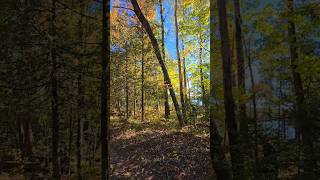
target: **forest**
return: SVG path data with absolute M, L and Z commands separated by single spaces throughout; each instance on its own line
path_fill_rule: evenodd
M 320 0 L 0 0 L 0 180 L 44 179 L 63 180 L 119 179 L 180 180 L 277 180 L 316 180 L 320 178 Z

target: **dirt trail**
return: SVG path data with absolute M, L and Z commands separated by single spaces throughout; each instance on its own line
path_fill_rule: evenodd
M 171 125 L 163 121 L 156 121 L 158 122 L 139 123 L 133 122 L 117 124 L 112 128 L 112 141 L 111 145 L 112 149 L 111 156 L 112 179 L 150 179 L 154 180 L 171 179 L 214 179 L 214 174 L 210 163 L 208 138 L 196 136 L 189 132 L 182 132 L 170 129 Z

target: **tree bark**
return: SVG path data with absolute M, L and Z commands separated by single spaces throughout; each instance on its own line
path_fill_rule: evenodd
M 52 37 L 50 50 L 51 58 L 51 101 L 52 129 L 52 175 L 53 179 L 57 180 L 61 180 L 60 169 L 59 145 L 60 138 L 59 131 L 59 122 L 60 124 L 58 105 L 58 93 L 57 76 L 56 43 L 56 29 L 55 25 L 56 13 L 56 0 L 52 0 L 51 3 L 51 12 L 50 29 L 51 39 Z
M 144 111 L 144 33 L 142 29 L 142 38 L 141 55 L 142 56 L 141 59 L 141 120 L 143 123 L 145 114 Z
M 126 71 L 125 74 L 126 83 L 125 87 L 126 97 L 126 107 L 125 120 L 128 121 L 129 117 L 129 84 L 128 84 L 129 82 L 128 77 L 129 79 L 128 74 L 128 59 L 126 56 L 125 63 L 125 67 Z
M 175 0 L 174 11 L 175 28 L 176 32 L 175 31 L 176 39 L 176 49 L 178 64 L 179 79 L 180 93 L 180 98 L 182 109 L 183 116 L 184 118 L 186 113 L 185 110 L 184 94 L 183 85 L 183 77 L 182 72 L 181 61 L 179 47 L 179 28 L 177 18 L 177 10 L 178 4 L 177 0 Z
M 202 58 L 202 45 L 203 47 L 202 40 L 202 36 L 200 32 L 199 37 L 199 61 L 200 77 L 200 82 L 202 97 L 202 103 L 205 104 L 205 92 L 204 79 L 203 70 L 202 65 L 203 67 Z
M 238 88 L 240 91 L 240 96 L 241 96 L 245 95 L 245 73 L 244 60 L 242 39 L 242 29 L 241 27 L 242 21 L 240 9 L 240 5 L 239 0 L 234 0 L 234 5 L 235 25 L 235 31 L 236 47 L 237 67 Z M 240 119 L 240 130 L 242 131 L 242 135 L 244 135 L 244 137 L 247 137 L 248 131 L 248 124 L 246 116 L 246 105 L 239 99 Z
M 82 150 L 83 132 L 83 99 L 84 97 L 83 92 L 84 94 L 83 90 L 81 69 L 79 69 L 80 71 L 78 75 L 78 80 L 77 78 L 78 84 L 78 97 L 77 120 L 77 134 L 76 147 L 77 149 L 76 154 L 77 172 L 77 179 L 80 180 L 82 179 L 82 164 L 81 166 L 82 160 Z
M 188 94 L 187 96 L 188 92 L 187 77 L 186 62 L 185 55 L 184 37 L 185 37 L 183 33 L 182 31 L 181 35 L 182 49 L 183 54 L 182 56 L 183 68 L 183 72 L 184 88 L 185 92 L 184 90 L 185 99 L 184 97 L 185 103 L 186 104 L 188 100 Z M 183 22 L 184 20 L 185 14 L 185 10 L 183 6 L 182 8 L 183 14 Z M 187 108 L 186 106 L 185 108 Z
M 161 31 L 162 47 L 162 55 L 163 61 L 165 64 L 165 33 L 164 24 L 163 7 L 162 0 L 159 0 L 160 10 L 161 26 Z M 169 102 L 168 95 L 168 91 L 166 81 L 164 77 L 164 82 L 165 86 L 164 91 L 164 96 L 165 116 L 166 119 L 169 118 L 170 112 Z
M 304 173 L 302 174 L 303 178 L 310 179 L 315 178 L 315 176 L 313 168 L 317 166 L 313 158 L 313 147 L 312 126 L 312 122 L 310 122 L 310 118 L 306 118 L 306 111 L 304 107 L 305 100 L 303 86 L 302 82 L 301 75 L 298 70 L 298 66 L 297 64 L 298 58 L 297 41 L 295 23 L 290 19 L 288 19 L 288 30 L 289 42 L 291 65 L 291 69 L 294 87 L 294 93 L 296 97 L 296 110 L 297 108 L 296 125 L 298 126 L 298 130 L 301 134 L 303 146 L 303 152 L 304 156 L 302 170 L 303 168 Z M 293 13 L 294 9 L 294 0 L 287 0 L 287 7 L 290 13 Z
M 183 126 L 184 124 L 182 116 L 180 110 L 178 102 L 176 98 L 174 90 L 172 86 L 171 80 L 168 73 L 167 69 L 164 62 L 163 61 L 159 47 L 158 43 L 154 35 L 150 25 L 149 23 L 141 11 L 139 5 L 136 0 L 130 0 L 133 6 L 134 10 L 135 13 L 142 25 L 148 34 L 150 40 L 157 58 L 162 70 L 166 83 L 169 87 L 169 91 L 172 99 L 180 126 Z
M 33 142 L 32 124 L 30 119 L 31 117 L 29 112 L 26 112 L 21 114 L 22 120 L 21 130 L 22 130 L 23 145 L 22 147 L 23 157 L 32 158 L 33 150 L 32 146 Z
M 227 125 L 229 141 L 231 158 L 232 163 L 232 167 L 235 179 L 238 179 L 238 175 L 239 167 L 241 164 L 241 157 L 239 157 L 239 138 L 235 116 L 235 108 L 233 96 L 232 91 L 232 77 L 231 68 L 230 51 L 229 38 L 227 21 L 226 6 L 226 2 L 223 0 L 217 0 L 217 2 L 219 13 L 219 27 L 221 39 L 221 45 L 223 72 L 224 96 L 225 116 L 225 120 Z
M 244 60 L 242 34 L 242 21 L 239 0 L 234 0 L 234 4 L 235 26 L 235 43 L 236 47 L 237 69 L 237 78 L 238 82 L 237 83 L 239 92 L 240 92 L 238 101 L 239 105 L 239 115 L 240 125 L 241 141 L 243 145 L 241 149 L 241 153 L 243 157 L 247 157 L 249 148 L 248 145 L 249 145 L 248 140 L 249 142 L 248 129 L 248 120 L 246 114 L 246 103 L 241 100 L 241 99 L 245 94 L 245 69 Z M 243 170 L 240 170 L 242 172 L 240 176 L 241 179 L 245 179 L 244 171 L 242 171 L 247 168 L 243 165 L 239 167 Z
M 73 135 L 73 108 L 71 103 L 71 105 L 69 114 L 69 129 L 68 146 L 68 157 L 69 155 L 68 164 L 69 162 L 68 171 L 68 177 L 70 180 L 71 176 L 71 166 L 72 156 L 71 151 L 72 151 Z
M 186 67 L 186 60 L 184 56 L 184 54 L 182 58 L 183 64 L 183 76 L 184 84 L 185 92 L 184 90 L 185 100 L 184 98 L 185 102 L 186 104 L 188 100 L 186 99 L 188 99 L 187 96 L 188 91 L 187 82 Z M 182 37 L 182 50 L 184 53 L 185 48 L 184 50 L 184 45 L 183 34 Z
M 136 114 L 136 103 L 137 105 L 136 100 L 136 88 L 135 83 L 136 85 L 136 80 L 134 77 L 133 90 L 134 91 L 133 94 L 134 94 L 133 97 L 134 98 L 133 103 L 133 118 L 135 118 Z M 135 59 L 134 64 L 134 76 L 136 74 L 137 70 L 137 64 Z
M 253 72 L 251 56 L 250 41 L 249 41 L 247 46 L 246 48 L 246 43 L 244 43 L 245 45 L 245 49 L 246 55 L 248 62 L 248 64 L 250 75 L 251 88 L 252 98 L 251 96 L 253 107 L 253 115 L 254 133 L 254 140 L 255 148 L 254 152 L 255 160 L 255 167 L 258 167 L 258 161 L 259 163 L 258 154 L 258 131 L 257 116 L 257 112 L 256 97 L 256 93 L 254 90 L 255 84 Z M 256 178 L 258 178 L 256 175 L 256 173 L 254 173 Z
M 78 95 L 77 120 L 77 137 L 76 144 L 77 150 L 76 154 L 77 158 L 76 157 L 77 169 L 77 178 L 78 180 L 82 180 L 82 151 L 83 131 L 83 116 L 84 94 L 83 81 L 82 70 L 83 72 L 82 63 L 82 56 L 80 56 L 78 60 L 78 77 L 77 81 L 78 85 Z M 80 43 L 80 50 L 81 54 L 82 54 L 84 46 L 83 45 L 83 21 L 82 16 L 80 16 L 78 24 L 79 28 L 78 34 Z M 84 13 L 84 9 L 83 0 L 79 0 L 79 2 L 80 10 L 82 14 Z
M 222 144 L 222 138 L 216 125 L 214 119 L 214 106 L 213 102 L 209 101 L 210 113 L 210 154 L 213 168 L 214 168 L 218 180 L 230 180 L 232 179 L 232 175 L 229 167 L 226 158 L 223 145 Z M 213 0 L 211 0 L 210 3 L 210 99 L 214 99 L 214 50 L 213 52 L 214 46 L 214 33 L 215 29 L 214 16 L 214 10 L 215 8 Z
M 110 149 L 109 144 L 110 134 L 109 130 L 110 118 L 110 0 L 103 0 L 102 3 L 102 49 L 101 66 L 102 70 L 101 79 L 101 180 L 110 180 Z

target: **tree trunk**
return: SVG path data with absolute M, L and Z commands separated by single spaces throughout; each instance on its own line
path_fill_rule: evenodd
M 185 93 L 184 91 L 185 98 L 185 102 L 189 101 L 186 99 L 188 99 L 187 96 L 188 91 L 187 82 L 186 67 L 186 60 L 183 54 L 182 60 L 183 62 L 183 77 L 184 83 Z M 184 51 L 185 49 L 184 50 L 184 45 L 183 34 L 182 37 L 182 49 L 184 55 Z
M 242 39 L 242 30 L 241 26 L 242 22 L 239 0 L 234 0 L 234 5 L 235 27 L 235 35 L 237 66 L 237 78 L 238 82 L 237 83 L 239 91 L 240 92 L 238 101 L 239 105 L 239 115 L 240 125 L 241 141 L 243 144 L 241 151 L 243 158 L 248 156 L 249 145 L 248 141 L 251 141 L 249 140 L 248 131 L 248 120 L 246 114 L 246 103 L 241 100 L 242 98 L 245 94 L 245 70 Z M 240 178 L 242 179 L 247 178 L 243 176 L 245 175 L 243 170 L 239 170 L 243 172 Z M 244 169 L 248 169 L 246 167 L 242 166 L 240 166 L 240 168 Z M 246 158 L 243 160 L 248 159 Z
M 159 0 L 160 10 L 161 26 L 161 30 L 162 46 L 162 55 L 163 61 L 165 64 L 165 35 L 164 22 L 163 11 L 163 7 L 162 0 Z M 164 101 L 165 111 L 165 117 L 166 119 L 169 118 L 170 112 L 169 102 L 168 95 L 168 86 L 167 86 L 165 78 L 164 77 L 164 82 L 165 86 L 164 91 L 164 97 L 165 103 Z
M 182 109 L 183 116 L 184 118 L 186 113 L 185 110 L 184 93 L 183 86 L 183 82 L 181 62 L 179 47 L 179 30 L 177 18 L 177 10 L 178 4 L 177 0 L 175 0 L 174 11 L 175 28 L 176 32 L 175 31 L 176 39 L 176 49 L 178 64 L 179 79 L 180 91 L 180 98 Z
M 144 102 L 144 33 L 142 29 L 142 37 L 141 41 L 142 39 L 141 54 L 142 55 L 141 62 L 141 120 L 143 123 L 145 114 L 144 109 L 145 111 Z
M 222 138 L 216 125 L 214 119 L 214 106 L 213 102 L 209 101 L 210 113 L 210 154 L 212 162 L 212 165 L 215 171 L 218 180 L 230 180 L 232 179 L 232 175 L 229 167 L 226 158 L 223 145 L 222 144 Z M 214 5 L 213 0 L 211 0 L 210 3 L 210 99 L 214 99 L 214 50 L 213 52 L 214 46 L 214 33 L 215 29 L 214 16 Z
M 125 67 L 126 71 L 125 75 L 126 81 L 125 79 L 126 83 L 125 87 L 126 97 L 126 107 L 125 120 L 128 121 L 129 117 L 129 87 L 128 82 L 129 84 L 128 79 L 128 58 L 126 57 L 125 63 Z
M 57 180 L 61 179 L 60 172 L 60 167 L 59 146 L 60 137 L 59 132 L 59 123 L 58 100 L 58 94 L 57 75 L 57 71 L 56 50 L 56 30 L 55 26 L 56 10 L 56 0 L 52 0 L 51 3 L 51 12 L 50 33 L 52 38 L 51 43 L 50 51 L 51 57 L 51 102 L 52 108 L 51 106 L 52 116 L 52 169 L 52 175 L 53 179 Z
M 184 91 L 185 90 L 184 92 L 185 98 L 184 97 L 185 103 L 186 104 L 188 100 L 188 94 L 187 96 L 188 92 L 187 77 L 186 72 L 187 74 L 186 67 L 186 63 L 185 54 L 184 37 L 185 37 L 183 33 L 181 35 L 182 48 L 183 56 L 182 54 L 183 70 L 183 71 L 184 89 L 185 87 Z M 182 8 L 183 14 L 183 22 L 184 20 L 185 14 L 185 10 L 183 6 Z
M 134 98 L 133 103 L 133 118 L 135 118 L 136 114 L 136 103 L 137 105 L 136 100 L 136 88 L 135 83 L 136 85 L 136 79 L 134 76 L 133 91 L 134 91 L 133 94 L 134 94 L 133 97 Z M 134 75 L 136 75 L 137 69 L 137 64 L 135 60 L 134 62 Z
M 240 96 L 246 95 L 245 94 L 245 75 L 244 58 L 243 51 L 242 38 L 241 17 L 239 0 L 234 0 L 234 4 L 235 24 L 235 31 L 236 47 L 237 67 L 238 88 L 240 91 Z M 244 102 L 241 102 L 240 97 L 239 101 L 240 117 L 240 129 L 242 133 L 243 136 L 246 137 L 248 136 L 248 124 L 246 116 L 246 106 Z
M 71 166 L 72 156 L 71 151 L 72 151 L 73 135 L 73 109 L 71 104 L 70 107 L 71 105 L 70 109 L 69 124 L 69 131 L 68 146 L 68 152 L 69 160 L 68 158 L 69 163 L 68 170 L 68 178 L 71 179 Z
M 312 126 L 312 122 L 310 122 L 310 118 L 306 118 L 306 111 L 304 108 L 304 104 L 305 102 L 303 86 L 301 76 L 298 70 L 298 64 L 297 66 L 298 56 L 297 43 L 295 23 L 290 19 L 288 21 L 288 31 L 290 51 L 291 65 L 291 69 L 294 87 L 294 93 L 296 97 L 296 110 L 297 108 L 296 125 L 298 126 L 298 130 L 301 134 L 303 146 L 303 155 L 304 153 L 303 166 L 302 166 L 304 173 L 301 175 L 306 179 L 311 179 L 315 176 L 313 168 L 316 167 L 315 161 L 313 159 L 313 147 Z M 294 0 L 287 0 L 287 7 L 290 13 L 294 13 Z
M 81 72 L 79 72 L 78 77 L 78 97 L 77 120 L 77 135 L 76 146 L 77 150 L 76 154 L 77 172 L 77 179 L 80 180 L 82 179 L 82 170 L 81 172 L 82 167 L 81 162 L 82 164 L 82 149 L 83 131 L 83 100 L 84 96 L 83 93 L 82 76 Z M 79 70 L 81 71 L 80 68 Z
M 78 85 L 78 95 L 77 120 L 77 135 L 76 146 L 77 150 L 76 154 L 77 172 L 77 178 L 78 180 L 82 180 L 82 164 L 81 166 L 82 160 L 82 150 L 83 130 L 83 114 L 84 96 L 83 79 L 82 72 L 83 74 L 82 56 L 80 56 L 78 60 L 78 77 L 77 81 Z M 80 49 L 81 55 L 83 52 L 83 47 L 84 49 L 83 42 L 83 21 L 82 16 L 80 16 L 78 24 L 79 28 L 78 34 L 80 43 Z M 84 12 L 83 0 L 79 0 L 80 9 L 81 13 L 85 13 Z
M 258 128 L 257 119 L 257 111 L 256 98 L 256 94 L 254 90 L 255 84 L 253 72 L 252 65 L 250 45 L 250 41 L 249 40 L 247 47 L 245 45 L 246 58 L 247 56 L 249 70 L 250 74 L 251 88 L 252 98 L 251 96 L 253 107 L 253 115 L 254 133 L 254 140 L 255 148 L 254 152 L 255 160 L 255 167 L 258 167 L 258 161 L 259 163 L 258 154 L 258 131 L 257 126 Z M 258 178 L 256 175 L 256 173 L 255 172 L 255 177 Z
M 241 166 L 241 157 L 239 157 L 239 137 L 237 129 L 237 126 L 235 118 L 235 108 L 233 96 L 232 91 L 232 75 L 231 71 L 230 50 L 228 30 L 227 20 L 226 7 L 226 2 L 223 0 L 217 0 L 217 2 L 219 13 L 219 27 L 221 39 L 221 45 L 223 72 L 224 96 L 225 116 L 225 120 L 227 125 L 229 141 L 231 158 L 232 163 L 232 167 L 234 174 L 234 178 L 238 180 L 239 170 L 239 166 Z
M 181 114 L 178 102 L 176 98 L 174 90 L 171 83 L 171 79 L 170 78 L 166 67 L 164 62 L 163 61 L 159 47 L 158 43 L 154 35 L 150 26 L 150 25 L 145 17 L 142 13 L 140 8 L 136 0 L 131 0 L 132 6 L 133 4 L 134 11 L 139 20 L 144 28 L 148 34 L 150 40 L 154 49 L 155 55 L 156 53 L 157 58 L 162 70 L 166 83 L 169 87 L 169 91 L 174 105 L 179 123 L 181 127 L 184 125 L 183 119 Z
M 204 106 L 205 102 L 205 91 L 204 80 L 203 69 L 202 65 L 203 67 L 202 58 L 202 45 L 203 47 L 202 40 L 202 36 L 203 35 L 199 34 L 199 61 L 200 77 L 201 92 L 202 94 L 202 102 Z
M 32 126 L 30 118 L 31 118 L 30 113 L 28 112 L 22 114 L 22 122 L 23 146 L 23 157 L 25 157 L 32 158 L 32 154 L 33 152 L 32 148 L 33 140 Z
M 18 140 L 19 148 L 22 153 L 22 158 L 24 158 L 24 146 L 23 137 L 23 133 L 22 118 L 20 117 L 18 118 L 17 119 L 17 127 L 16 127 L 18 130 Z M 17 113 L 15 109 L 13 117 L 17 117 Z
M 110 134 L 109 130 L 110 118 L 110 0 L 103 0 L 102 3 L 102 49 L 101 66 L 102 70 L 101 85 L 101 180 L 110 180 L 110 149 L 109 144 Z

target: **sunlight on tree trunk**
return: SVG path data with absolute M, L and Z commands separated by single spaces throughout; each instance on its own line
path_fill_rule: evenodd
M 140 8 L 139 5 L 136 0 L 131 0 L 131 2 L 134 8 L 134 11 L 144 28 L 148 34 L 150 39 L 156 55 L 162 70 L 164 77 L 166 80 L 166 84 L 170 85 L 169 86 L 169 91 L 175 108 L 177 116 L 180 126 L 181 128 L 184 124 L 184 123 L 180 110 L 178 102 L 176 98 L 174 90 L 171 83 L 171 79 L 170 78 L 166 67 L 164 62 L 163 62 L 159 47 L 158 43 L 147 20 L 142 13 Z

